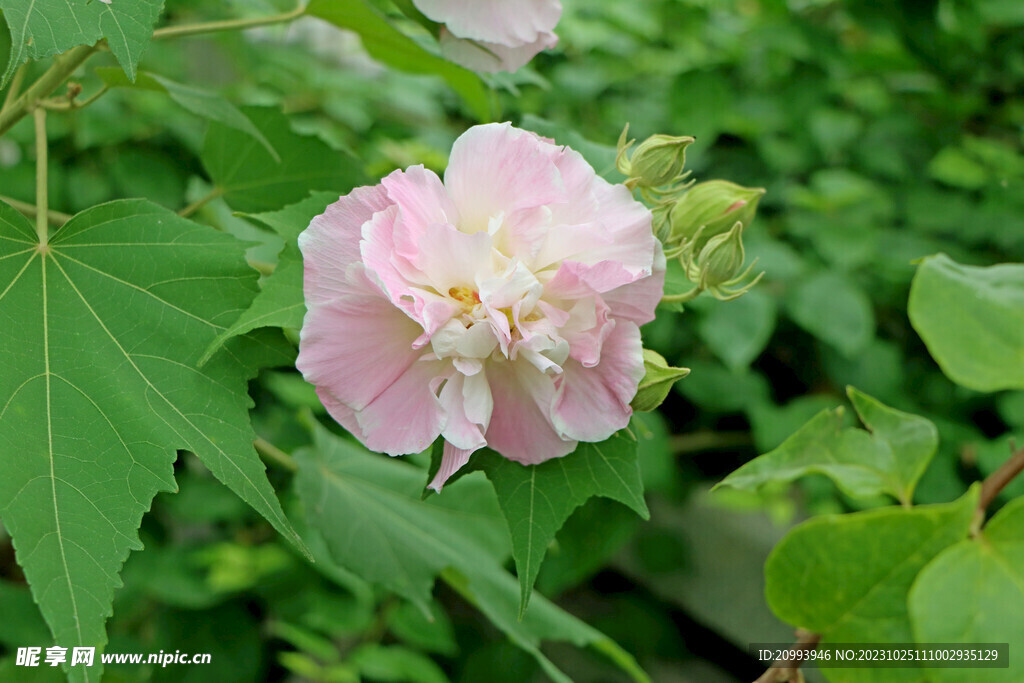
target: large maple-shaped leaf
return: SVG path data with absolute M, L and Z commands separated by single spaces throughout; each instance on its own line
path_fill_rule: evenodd
M 103 38 L 130 79 L 134 80 L 136 66 L 153 33 L 153 28 L 163 6 L 163 0 L 122 0 L 110 3 L 60 0 L 0 0 L 0 9 L 4 12 L 11 35 L 11 55 L 1 82 L 5 84 L 19 65 L 27 59 L 38 59 L 60 53 L 78 45 L 91 45 Z
M 199 371 L 195 364 L 209 342 L 249 304 L 256 290 L 256 275 L 244 261 L 244 243 L 187 220 L 145 200 L 127 200 L 97 206 L 72 218 L 43 249 L 26 218 L 0 203 L 0 407 L 0 516 L 11 534 L 18 558 L 57 643 L 64 647 L 105 645 L 104 622 L 109 615 L 120 568 L 130 550 L 141 548 L 136 531 L 156 492 L 175 489 L 172 468 L 178 448 L 194 451 L 214 474 L 299 545 L 253 449 L 245 380 L 253 373 L 243 349 L 230 346 Z M 85 681 L 99 676 L 99 667 L 71 669 L 72 677 Z
M 502 567 L 509 554 L 508 536 L 492 488 L 477 475 L 469 475 L 446 487 L 443 494 L 420 501 L 423 471 L 405 462 L 373 454 L 316 426 L 313 447 L 295 453 L 298 470 L 296 485 L 310 527 L 321 534 L 334 561 L 367 580 L 382 585 L 416 603 L 426 611 L 435 577 L 439 576 L 485 614 L 490 621 L 520 647 L 533 655 L 553 681 L 569 681 L 540 651 L 543 640 L 566 641 L 600 650 L 636 681 L 648 680 L 630 655 L 604 635 L 537 595 L 531 608 L 520 620 L 518 583 Z
M 506 519 L 511 536 L 513 555 L 520 584 L 520 612 L 525 613 L 533 586 L 550 543 L 574 510 L 595 496 L 611 498 L 627 506 L 647 520 L 649 515 L 644 499 L 637 450 L 637 441 L 628 430 L 621 430 L 602 443 L 581 443 L 572 454 L 536 465 L 524 466 L 486 450 L 474 459 L 472 466 L 484 471 L 493 484 L 501 510 Z

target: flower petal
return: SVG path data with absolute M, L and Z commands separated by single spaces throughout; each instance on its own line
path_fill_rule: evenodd
M 427 487 L 440 493 L 444 484 L 460 469 L 469 461 L 470 457 L 475 450 L 467 450 L 456 448 L 446 441 L 444 447 L 440 468 L 431 482 Z
M 617 323 L 603 344 L 600 363 L 589 369 L 576 361 L 568 360 L 563 369 L 563 373 L 556 381 L 557 388 L 552 411 L 553 424 L 561 438 L 574 439 L 591 442 L 603 441 L 620 429 L 626 427 L 632 414 L 630 403 L 644 374 L 640 333 L 636 325 L 626 321 Z
M 352 291 L 347 276 L 348 267 L 361 260 L 359 243 L 363 224 L 371 219 L 375 213 L 385 210 L 391 203 L 381 186 L 356 188 L 326 208 L 324 213 L 314 218 L 308 228 L 299 235 L 298 242 L 304 261 L 304 291 L 308 306 L 334 299 Z
M 560 18 L 562 9 L 559 0 L 520 0 L 513 2 L 501 0 L 414 0 L 414 4 L 422 13 L 435 22 L 442 23 L 455 35 L 467 39 L 493 42 L 510 46 L 520 45 L 536 40 L 539 34 L 553 30 Z
M 393 455 L 417 453 L 429 447 L 440 434 L 445 425 L 445 412 L 432 388 L 435 379 L 444 374 L 451 364 L 435 360 L 421 360 L 411 365 L 371 403 L 356 413 L 358 424 L 365 436 L 364 443 L 369 449 Z
M 472 40 L 458 36 L 446 28 L 440 32 L 440 47 L 445 58 L 471 70 L 483 73 L 514 72 L 526 64 L 541 51 L 554 47 L 558 42 L 558 37 L 552 32 L 541 32 L 534 40 L 515 46 L 481 40 Z
M 461 449 L 467 449 L 471 452 L 486 445 L 484 434 L 489 423 L 493 406 L 492 396 L 485 375 L 481 373 L 468 377 L 456 371 L 447 381 L 441 391 L 439 400 L 447 416 L 446 424 L 442 434 L 446 441 Z
M 536 464 L 552 458 L 565 456 L 575 450 L 577 444 L 575 440 L 563 439 L 556 432 L 549 417 L 554 396 L 554 385 L 551 378 L 536 370 L 532 365 L 501 361 L 495 361 L 488 364 L 486 368 L 488 382 L 493 389 L 494 408 L 486 435 L 488 445 L 505 457 L 524 464 Z
M 561 201 L 564 193 L 558 170 L 535 135 L 504 123 L 474 126 L 455 141 L 445 176 L 445 185 L 460 213 L 459 229 L 471 233 L 489 229 L 493 218 Z M 496 246 L 509 256 L 516 252 L 499 241 L 499 236 L 495 234 Z
M 361 410 L 373 401 L 413 364 L 423 353 L 413 349 L 413 342 L 421 332 L 420 326 L 382 296 L 367 292 L 361 295 L 349 295 L 335 301 L 309 308 L 300 333 L 300 352 L 295 364 L 308 382 L 325 389 L 338 400 L 354 410 Z

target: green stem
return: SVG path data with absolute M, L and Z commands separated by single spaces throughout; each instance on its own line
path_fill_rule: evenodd
M 56 111 L 67 110 L 75 110 L 87 107 L 105 94 L 111 89 L 105 83 L 96 93 L 81 101 L 74 100 L 56 101 L 44 101 L 39 104 L 47 109 Z
M 182 217 L 189 217 L 208 203 L 218 198 L 224 194 L 224 190 L 220 188 L 214 187 L 208 194 L 204 196 L 180 210 L 177 214 Z
M 34 218 L 37 216 L 37 209 L 35 205 L 12 198 L 6 196 L 0 195 L 0 202 L 5 203 L 27 216 Z M 73 217 L 69 214 L 52 210 L 48 210 L 47 215 L 48 221 L 51 225 L 60 227 Z
M 36 148 L 36 229 L 41 248 L 47 247 L 48 237 L 48 150 L 46 132 L 46 109 L 37 106 L 33 111 L 35 126 Z
M 15 73 L 8 88 L 0 113 L 6 111 L 17 95 L 26 74 L 28 63 L 26 62 L 19 67 Z
M 304 4 L 300 3 L 292 10 L 282 14 L 265 17 L 247 19 L 227 20 L 167 27 L 156 30 L 153 35 L 153 39 L 166 39 L 225 31 L 238 30 L 290 22 L 302 16 L 305 12 Z
M 715 432 L 706 430 L 686 434 L 671 436 L 669 443 L 670 449 L 676 455 L 689 454 L 714 449 L 748 446 L 753 444 L 751 434 L 744 432 Z
M 282 467 L 291 472 L 296 472 L 298 467 L 293 458 L 289 454 L 275 446 L 268 441 L 258 436 L 254 441 L 254 446 L 263 459 L 271 463 Z
M 0 112 L 0 135 L 4 134 L 34 108 L 37 102 L 49 96 L 83 63 L 96 51 L 98 47 L 94 46 L 78 46 L 55 58 L 53 65 L 7 108 Z

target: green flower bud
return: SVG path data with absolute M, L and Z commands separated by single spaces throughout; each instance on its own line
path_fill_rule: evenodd
M 764 276 L 763 272 L 754 277 L 750 282 L 744 283 L 756 264 L 757 258 L 744 270 L 745 252 L 742 240 L 743 224 L 737 221 L 728 232 L 712 236 L 697 253 L 694 247 L 696 242 L 688 243 L 682 250 L 680 258 L 688 279 L 694 283 L 694 289 L 686 295 L 688 300 L 706 290 L 719 300 L 728 301 L 736 299 L 751 289 Z
M 665 399 L 673 384 L 678 380 L 688 375 L 691 371 L 686 368 L 676 368 L 668 365 L 666 360 L 660 354 L 645 348 L 643 354 L 645 374 L 639 385 L 638 391 L 631 404 L 634 411 L 647 412 L 655 410 Z
M 674 202 L 669 201 L 658 204 L 652 210 L 652 226 L 655 236 L 664 244 L 668 240 L 671 229 L 671 212 L 674 206 Z
M 700 271 L 698 278 L 699 282 L 708 289 L 713 288 L 731 281 L 742 271 L 745 258 L 745 251 L 742 240 L 743 223 L 736 222 L 728 232 L 712 236 L 701 250 L 695 265 Z
M 674 245 L 697 238 L 700 243 L 694 246 L 698 252 L 712 237 L 728 232 L 737 221 L 746 226 L 753 220 L 758 203 L 765 190 L 761 188 L 748 188 L 723 180 L 713 180 L 694 185 L 676 202 L 670 216 L 671 228 L 667 242 Z
M 638 145 L 630 157 L 626 159 L 626 151 L 633 145 L 634 141 L 626 141 L 628 124 L 619 139 L 616 165 L 619 171 L 628 177 L 626 183 L 627 187 L 656 188 L 672 184 L 685 176 L 684 171 L 686 148 L 696 139 L 691 136 L 672 136 L 660 134 L 651 136 Z

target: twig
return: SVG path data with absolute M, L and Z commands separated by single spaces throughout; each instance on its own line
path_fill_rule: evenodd
M 4 134 L 34 108 L 37 102 L 49 96 L 83 63 L 97 50 L 97 46 L 82 45 L 74 48 L 55 58 L 53 65 L 36 80 L 31 86 L 0 113 L 0 135 Z
M 0 195 L 0 202 L 5 203 L 27 216 L 32 218 L 36 217 L 37 213 L 36 206 L 7 196 Z M 58 227 L 62 225 L 73 217 L 69 214 L 53 210 L 49 210 L 47 216 L 49 223 L 54 226 Z
M 717 432 L 706 430 L 691 433 L 672 436 L 669 441 L 669 447 L 674 454 L 679 455 L 713 449 L 752 445 L 752 438 L 750 434 L 745 432 Z
M 304 5 L 300 2 L 294 9 L 286 13 L 264 17 L 247 19 L 227 20 L 167 27 L 156 30 L 152 36 L 154 40 L 173 38 L 210 33 L 251 28 L 289 22 L 302 16 L 305 11 Z
M 224 194 L 224 190 L 216 187 L 206 195 L 185 207 L 178 212 L 178 215 L 182 217 L 189 217 L 208 203 L 218 198 Z
M 280 466 L 289 471 L 294 472 L 298 471 L 298 466 L 293 458 L 287 453 L 261 437 L 257 437 L 254 441 L 254 446 L 263 459 Z
M 1024 447 L 1013 452 L 1006 462 L 983 481 L 977 510 L 983 515 L 985 511 L 1003 489 L 1019 474 L 1024 470 Z M 1016 445 L 1011 442 L 1011 449 L 1016 449 Z
M 16 71 L 9 85 L 3 104 L 2 111 L 6 111 L 17 96 L 23 82 L 28 66 L 28 62 L 24 62 Z
M 804 660 L 797 658 L 792 659 L 778 659 L 753 683 L 784 683 L 794 679 L 801 680 L 799 669 Z M 802 629 L 796 630 L 797 640 L 789 650 L 804 651 L 811 651 L 815 649 L 821 639 L 821 635 Z

